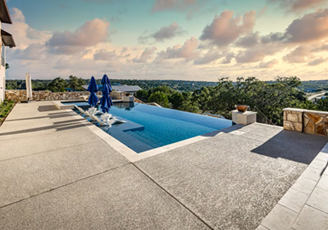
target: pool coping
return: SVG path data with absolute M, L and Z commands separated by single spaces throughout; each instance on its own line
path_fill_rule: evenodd
M 104 131 L 99 127 L 93 124 L 85 119 L 86 123 L 82 121 L 85 126 L 105 142 L 111 147 L 122 155 L 131 162 L 135 162 L 150 157 L 175 149 L 210 138 L 214 136 L 221 135 L 224 131 L 224 130 L 233 128 L 234 129 L 238 129 L 241 127 L 238 125 L 233 125 L 229 127 L 194 137 L 177 142 L 167 145 L 153 149 L 138 153 L 134 151 L 121 142 Z M 79 119 L 82 117 L 71 109 L 66 109 L 74 118 Z

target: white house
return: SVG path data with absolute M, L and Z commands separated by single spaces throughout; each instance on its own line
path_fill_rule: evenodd
M 5 69 L 6 59 L 5 46 L 9 46 L 11 48 L 16 46 L 12 35 L 9 33 L 1 29 L 2 27 L 2 23 L 5 23 L 12 24 L 11 18 L 8 9 L 7 5 L 5 0 L 0 0 L 0 19 L 1 39 L 2 42 L 0 54 L 1 53 L 0 75 L 0 103 L 4 100 L 5 96 Z
M 112 85 L 112 89 L 116 91 L 122 92 L 126 92 L 131 94 L 134 95 L 140 90 L 142 90 L 142 88 L 139 88 L 141 87 L 135 85 L 131 86 L 125 85 Z M 97 84 L 98 87 L 98 91 L 101 91 L 102 90 L 102 86 L 101 84 Z M 83 85 L 82 87 L 85 89 L 89 88 L 88 87 L 88 85 Z
M 112 89 L 116 91 L 126 92 L 131 94 L 133 95 L 140 90 L 141 90 L 143 89 L 138 86 L 133 85 L 135 86 L 122 85 L 112 85 Z

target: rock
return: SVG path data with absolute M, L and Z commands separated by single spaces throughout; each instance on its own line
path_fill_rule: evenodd
M 294 127 L 292 123 L 293 122 L 288 121 L 284 121 L 283 125 L 285 130 L 287 130 L 294 131 Z
M 295 122 L 299 122 L 298 115 L 299 114 L 289 113 L 287 115 L 287 121 Z
M 314 128 L 315 128 L 314 122 L 311 120 L 309 120 L 309 121 L 305 127 L 304 130 L 305 133 L 314 134 L 315 132 Z
M 315 123 L 313 124 L 316 124 L 320 122 L 320 120 L 321 122 L 323 118 L 319 115 L 312 113 L 305 113 L 305 117 L 306 116 L 311 120 Z

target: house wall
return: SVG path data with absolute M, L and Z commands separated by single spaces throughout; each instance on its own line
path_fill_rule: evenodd
M 5 98 L 5 69 L 0 63 L 0 104 Z
M 1 64 L 1 60 L 0 61 L 0 103 L 4 100 L 5 96 L 5 69 Z M 1 56 L 2 50 L 2 39 L 0 34 L 0 55 Z M 1 29 L 1 20 L 0 22 L 0 31 Z M 0 57 L 0 59 L 2 58 Z

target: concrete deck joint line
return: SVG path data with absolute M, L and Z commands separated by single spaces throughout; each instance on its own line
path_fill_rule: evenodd
M 67 187 L 65 186 L 71 185 L 77 182 L 81 181 L 97 176 L 108 172 L 125 166 L 130 164 L 132 163 L 126 163 L 128 164 L 121 165 L 117 167 L 106 170 L 92 175 L 90 175 L 86 177 L 71 182 L 57 187 L 51 188 L 45 191 L 39 193 L 22 199 L 2 206 L 0 206 L 0 209 L 6 207 L 23 201 L 26 200 L 33 198 L 46 193 L 51 192 L 60 188 Z
M 11 160 L 23 158 L 32 156 L 42 154 L 49 152 L 49 151 L 45 150 L 47 151 L 42 151 L 34 153 L 27 155 L 25 155 L 9 158 L 1 160 L 0 158 L 0 162 L 9 161 Z M 78 146 L 92 143 L 95 143 L 95 141 L 88 141 L 90 142 L 86 142 L 83 144 L 78 144 L 66 147 L 58 148 L 55 149 L 57 150 L 63 150 Z M 99 142 L 101 141 L 100 139 Z
M 171 197 L 177 202 L 181 205 L 196 217 L 202 222 L 209 228 L 212 230 L 214 230 L 214 228 L 212 227 L 201 218 L 194 212 L 184 204 L 175 197 L 165 189 L 152 178 L 143 171 L 136 165 L 133 163 L 131 163 L 133 166 L 143 174 L 154 183 L 161 189 Z

